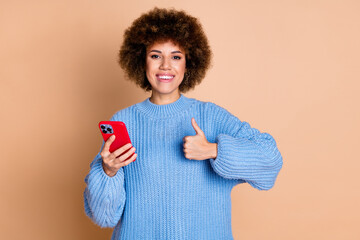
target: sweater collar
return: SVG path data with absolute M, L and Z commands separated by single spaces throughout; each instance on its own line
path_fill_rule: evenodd
M 158 105 L 151 102 L 149 97 L 143 102 L 136 104 L 136 105 L 139 110 L 150 117 L 157 118 L 165 118 L 179 114 L 189 107 L 192 103 L 191 99 L 188 98 L 181 94 L 179 99 L 172 103 L 163 105 Z

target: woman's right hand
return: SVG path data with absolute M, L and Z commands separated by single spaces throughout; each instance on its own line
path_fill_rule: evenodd
M 102 162 L 103 168 L 106 174 L 111 177 L 115 176 L 117 172 L 120 168 L 129 164 L 135 160 L 137 156 L 135 152 L 135 148 L 134 146 L 133 148 L 131 143 L 129 143 L 119 148 L 113 152 L 111 154 L 109 150 L 110 146 L 115 139 L 115 135 L 112 135 L 105 143 L 103 149 L 100 154 L 102 158 Z M 131 149 L 128 151 L 126 150 Z

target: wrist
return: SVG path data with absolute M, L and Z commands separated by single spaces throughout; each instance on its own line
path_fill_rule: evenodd
M 215 159 L 217 156 L 217 143 L 210 143 L 209 148 L 209 152 L 210 156 L 209 158 Z
M 104 161 L 102 164 L 104 172 L 106 172 L 104 173 L 110 177 L 112 177 L 116 175 L 117 171 L 113 171 L 109 169 L 105 166 Z

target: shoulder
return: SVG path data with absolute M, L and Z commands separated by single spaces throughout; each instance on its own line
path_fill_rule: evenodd
M 203 101 L 194 99 L 201 109 L 207 115 L 211 115 L 215 117 L 217 116 L 220 117 L 229 117 L 231 118 L 236 117 L 226 109 L 223 107 L 217 104 L 210 101 Z
M 130 106 L 119 110 L 112 115 L 111 120 L 112 121 L 123 121 L 128 118 L 135 112 L 136 104 Z
M 227 128 L 231 128 L 232 130 L 233 131 L 237 132 L 246 122 L 243 121 L 233 114 L 228 110 L 225 108 L 217 104 L 210 101 L 199 101 L 199 104 L 203 106 L 202 107 L 201 111 L 203 112 L 204 120 L 209 124 L 219 129 Z

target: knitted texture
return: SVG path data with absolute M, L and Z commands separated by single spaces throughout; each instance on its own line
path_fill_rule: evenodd
M 158 105 L 151 103 L 149 99 L 117 112 L 110 120 L 115 121 L 123 121 L 127 126 L 131 140 L 138 154 L 137 160 L 120 169 L 114 177 L 107 176 L 103 170 L 101 157 L 98 153 L 90 165 L 90 171 L 85 180 L 84 202 L 86 214 L 97 224 L 102 227 L 115 227 L 112 239 L 141 240 L 184 240 L 208 240 L 233 239 L 231 225 L 231 190 L 235 185 L 246 182 L 256 189 L 265 190 L 271 189 L 282 166 L 282 157 L 272 136 L 250 127 L 248 123 L 241 121 L 226 110 L 212 103 L 199 101 L 182 95 L 177 101 L 166 105 Z M 197 134 L 190 123 L 193 116 L 209 141 L 218 144 L 218 154 L 216 158 L 201 161 L 185 159 L 183 151 L 183 137 Z

